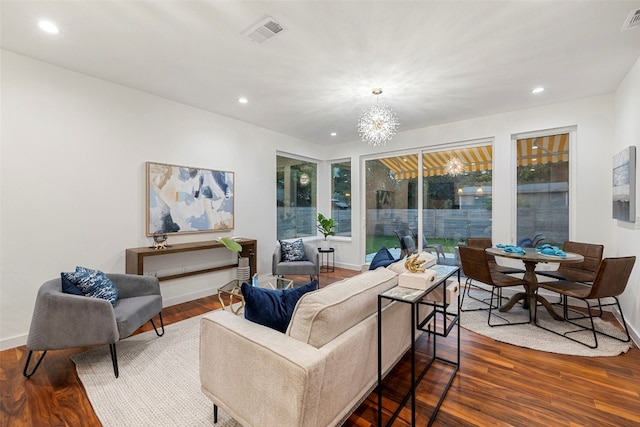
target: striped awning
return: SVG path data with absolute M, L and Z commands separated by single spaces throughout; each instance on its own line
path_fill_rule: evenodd
M 533 166 L 541 164 L 564 162 L 569 161 L 569 133 L 541 137 L 522 139 L 517 140 L 517 166 Z
M 446 174 L 445 166 L 452 157 L 460 160 L 464 167 L 464 172 L 491 170 L 492 166 L 492 145 L 482 146 L 422 153 L 423 176 L 434 176 Z M 569 160 L 569 133 L 517 140 L 517 166 L 531 166 L 550 163 L 565 162 Z M 418 153 L 380 159 L 381 162 L 391 170 L 395 179 L 409 179 L 418 177 Z
M 434 152 L 427 152 L 422 154 L 423 170 L 423 176 L 446 175 L 445 166 L 451 158 L 458 158 L 462 163 L 464 167 L 464 172 L 491 170 L 492 164 L 492 145 L 475 147 Z M 412 154 L 380 159 L 380 161 L 388 167 L 393 173 L 396 179 L 418 178 L 418 154 Z

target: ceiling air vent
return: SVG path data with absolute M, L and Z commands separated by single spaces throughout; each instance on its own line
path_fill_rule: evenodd
M 640 27 L 640 9 L 635 9 L 637 10 L 631 10 L 629 14 L 622 27 L 621 31 L 629 30 L 630 29 Z
M 268 17 L 255 25 L 244 33 L 248 38 L 257 43 L 261 44 L 265 42 L 273 37 L 282 31 L 283 31 L 283 27 L 271 17 Z

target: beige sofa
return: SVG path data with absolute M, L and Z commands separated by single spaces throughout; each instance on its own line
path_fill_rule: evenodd
M 288 426 L 333 426 L 342 423 L 361 401 L 371 392 L 377 381 L 377 295 L 397 284 L 398 274 L 390 269 L 378 268 L 304 295 L 297 304 L 288 328 L 285 334 L 246 320 L 227 311 L 216 311 L 202 318 L 200 334 L 200 378 L 202 391 L 211 401 L 244 426 Z M 383 371 L 388 371 L 410 346 L 410 305 L 392 302 L 383 307 Z

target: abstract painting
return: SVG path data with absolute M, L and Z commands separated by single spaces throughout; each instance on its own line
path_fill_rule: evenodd
M 613 218 L 623 221 L 631 222 L 635 222 L 635 214 L 636 202 L 635 198 L 636 170 L 636 146 L 629 146 L 624 150 L 616 154 L 613 158 Z
M 146 236 L 151 236 L 155 233 L 192 233 L 230 230 L 234 228 L 234 172 L 158 163 L 146 162 Z

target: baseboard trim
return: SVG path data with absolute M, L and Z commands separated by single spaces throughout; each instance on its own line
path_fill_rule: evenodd
M 21 346 L 26 344 L 28 336 L 27 334 L 17 336 L 0 340 L 0 351 L 1 351 Z

